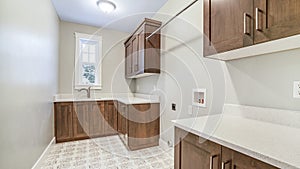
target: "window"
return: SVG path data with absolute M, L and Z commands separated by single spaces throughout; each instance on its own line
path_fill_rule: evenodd
M 76 40 L 75 67 L 75 89 L 83 88 L 84 87 L 93 86 L 93 89 L 101 89 L 101 71 L 102 43 L 102 39 L 100 36 L 84 34 L 80 33 L 75 33 Z

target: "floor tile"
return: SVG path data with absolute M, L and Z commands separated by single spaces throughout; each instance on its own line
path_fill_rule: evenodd
M 128 151 L 121 141 L 118 136 L 112 136 L 108 137 L 104 137 L 93 139 L 78 141 L 56 144 L 50 147 L 48 155 L 45 159 L 42 164 L 42 169 L 142 169 L 170 169 L 174 168 L 174 164 L 173 159 L 174 153 L 172 148 L 166 149 L 158 146 L 140 150 L 134 151 Z

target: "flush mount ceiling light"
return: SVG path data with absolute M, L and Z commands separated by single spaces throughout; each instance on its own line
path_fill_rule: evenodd
M 109 13 L 115 10 L 116 9 L 116 5 L 112 2 L 108 0 L 101 0 L 97 1 L 97 6 L 105 13 Z

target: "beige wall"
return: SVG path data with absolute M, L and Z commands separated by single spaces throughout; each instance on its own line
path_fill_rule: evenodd
M 300 99 L 293 99 L 293 81 L 300 81 L 300 49 L 281 52 L 254 57 L 238 60 L 226 62 L 226 66 L 224 70 L 226 74 L 226 103 L 240 104 L 253 106 L 277 108 L 291 110 L 300 110 Z
M 103 44 L 102 77 L 102 81 L 103 89 L 96 92 L 105 93 L 112 93 L 129 92 L 130 90 L 129 86 L 134 89 L 135 81 L 125 80 L 124 75 L 125 68 L 124 67 L 124 54 L 125 50 L 123 44 L 125 40 L 130 34 L 106 29 L 102 29 L 90 26 L 67 22 L 62 21 L 60 24 L 60 51 L 59 64 L 60 62 L 59 71 L 59 93 L 73 93 L 74 62 L 75 58 L 75 41 L 74 32 L 77 32 L 89 34 L 96 34 L 102 36 Z
M 0 110 L 0 168 L 7 169 L 14 169 L 31 168 L 49 143 L 53 137 L 53 112 L 52 97 L 57 92 L 58 56 L 58 48 L 59 20 L 53 7 L 50 0 L 32 0 L 22 1 L 0 0 L 0 55 L 1 59 L 0 64 L 0 89 L 1 93 Z

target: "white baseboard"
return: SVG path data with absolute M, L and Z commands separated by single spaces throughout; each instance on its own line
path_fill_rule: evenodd
M 55 137 L 53 137 L 53 138 L 43 152 L 39 158 L 36 162 L 31 169 L 36 169 L 40 168 L 41 162 L 45 160 L 44 159 L 49 152 L 49 149 L 51 145 L 55 144 Z
M 160 138 L 159 141 L 159 146 L 164 149 L 170 149 L 171 148 L 166 141 Z

